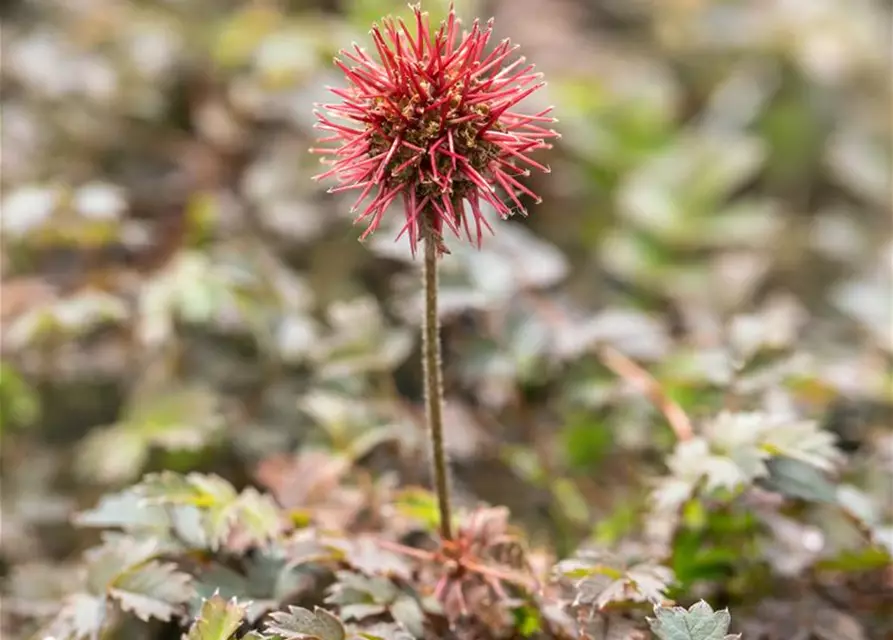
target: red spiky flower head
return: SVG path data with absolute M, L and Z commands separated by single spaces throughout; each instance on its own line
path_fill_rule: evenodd
M 462 226 L 469 241 L 480 247 L 484 226 L 493 232 L 481 211 L 481 201 L 491 204 L 503 219 L 516 210 L 525 212 L 519 194 L 526 194 L 539 203 L 539 198 L 519 180 L 535 168 L 549 173 L 549 169 L 528 157 L 533 150 L 551 147 L 545 141 L 559 135 L 543 124 L 554 122 L 549 109 L 526 116 L 513 110 L 517 103 L 545 85 L 522 56 L 508 62 L 518 48 L 505 39 L 488 52 L 493 20 L 483 28 L 477 20 L 462 34 L 452 3 L 447 19 L 433 32 L 426 13 L 414 5 L 414 26 L 388 17 L 370 31 L 378 60 L 354 43 L 351 51 L 342 50 L 334 63 L 343 71 L 350 86 L 329 89 L 342 100 L 338 103 L 322 105 L 327 113 L 316 111 L 317 127 L 331 134 L 319 142 L 336 143 L 336 148 L 314 149 L 331 168 L 316 179 L 334 176 L 342 183 L 329 192 L 357 190 L 361 193 L 351 211 L 356 213 L 370 197 L 355 221 L 368 221 L 361 240 L 376 230 L 389 206 L 400 198 L 406 219 L 398 239 L 406 232 L 414 256 L 419 240 L 433 240 L 442 254 L 445 250 L 442 237 L 445 226 L 458 235 Z

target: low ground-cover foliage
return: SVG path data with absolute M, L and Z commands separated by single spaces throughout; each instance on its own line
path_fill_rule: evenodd
M 439 101 L 424 73 L 443 73 L 441 89 L 453 92 L 456 77 L 478 85 L 441 103 L 450 134 L 423 108 L 405 148 L 393 142 L 413 116 L 352 94 L 347 114 L 377 108 L 361 154 L 340 164 L 348 187 L 369 188 L 375 207 L 349 212 L 359 193 L 327 193 L 308 178 L 315 171 L 313 106 L 338 79 L 330 57 L 352 38 L 383 55 L 367 31 L 372 20 L 400 8 L 385 2 L 72 2 L 4 3 L 3 101 L 0 420 L 3 440 L 2 629 L 4 637 L 63 640 L 479 639 L 874 640 L 893 634 L 888 612 L 893 604 L 893 453 L 891 375 L 888 115 L 883 91 L 891 78 L 876 26 L 890 21 L 883 3 L 677 3 L 590 3 L 581 1 L 458 3 L 461 15 L 496 14 L 497 33 L 511 35 L 550 80 L 543 88 L 526 61 L 505 74 L 469 71 L 475 58 L 510 65 L 508 44 L 480 45 L 485 23 L 460 56 L 435 62 L 436 28 L 429 43 L 389 69 L 383 91 L 414 91 L 401 109 Z M 417 263 L 428 246 L 436 248 L 439 339 L 419 340 L 423 315 Z M 427 466 L 432 411 L 439 412 L 449 483 Z M 442 345 L 444 404 L 418 361 Z M 362 215 L 377 230 L 361 248 L 351 239 L 350 222 Z M 424 3 L 436 25 L 448 4 Z M 382 85 L 368 70 L 355 77 L 360 86 Z M 385 210 L 386 199 L 406 194 L 406 206 Z M 494 114 L 534 85 L 525 103 Z M 531 219 L 496 220 L 529 206 Z M 471 125 L 488 131 L 486 145 L 475 142 Z M 561 138 L 548 128 L 554 102 Z

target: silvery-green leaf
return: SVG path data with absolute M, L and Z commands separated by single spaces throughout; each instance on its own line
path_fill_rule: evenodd
M 239 627 L 245 615 L 244 607 L 234 599 L 227 600 L 217 594 L 204 601 L 197 619 L 190 628 L 184 640 L 230 640 Z
M 818 468 L 796 459 L 783 456 L 779 456 L 768 461 L 769 476 L 761 480 L 761 484 L 767 488 L 791 497 L 819 502 L 832 503 L 836 501 L 836 487 Z
M 727 633 L 731 622 L 731 617 L 728 610 L 715 611 L 703 600 L 691 606 L 688 610 L 682 607 L 666 607 L 656 606 L 654 610 L 655 618 L 649 620 L 653 632 L 662 640 L 735 640 L 741 636 Z
M 278 612 L 271 614 L 272 621 L 268 622 L 265 629 L 266 633 L 274 633 L 280 635 L 285 640 L 346 640 L 346 631 L 341 621 L 327 610 L 317 607 L 312 611 L 301 607 L 289 606 L 288 612 Z
M 194 594 L 191 576 L 177 570 L 176 565 L 152 561 L 136 568 L 122 573 L 109 585 L 108 594 L 116 600 L 123 610 L 130 612 L 145 621 L 155 618 L 167 621 L 180 611 Z

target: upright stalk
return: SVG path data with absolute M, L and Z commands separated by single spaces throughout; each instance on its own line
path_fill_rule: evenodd
M 425 305 L 423 324 L 423 370 L 426 417 L 431 453 L 431 462 L 440 518 L 440 533 L 443 541 L 449 541 L 453 539 L 451 516 L 448 467 L 443 434 L 443 403 L 442 364 L 437 296 L 438 292 L 438 240 L 431 230 L 425 229 L 424 245 L 425 249 L 423 279 Z

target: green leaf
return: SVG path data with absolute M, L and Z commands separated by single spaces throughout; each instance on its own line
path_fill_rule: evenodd
M 773 491 L 795 498 L 817 502 L 828 503 L 835 503 L 837 496 L 837 488 L 818 468 L 798 459 L 783 457 L 777 457 L 766 463 L 770 473 L 768 478 L 762 479 L 760 484 Z
M 581 416 L 570 422 L 562 431 L 562 437 L 569 464 L 576 469 L 582 469 L 591 468 L 602 460 L 609 453 L 613 440 L 613 432 L 604 422 Z
M 179 572 L 174 564 L 152 561 L 140 567 L 126 572 L 117 577 L 109 587 L 108 592 L 110 596 L 117 600 L 122 609 L 131 612 L 144 621 L 155 618 L 167 621 L 181 611 L 183 605 L 193 597 L 194 592 L 191 575 Z
M 312 612 L 301 607 L 289 606 L 289 612 L 279 612 L 271 614 L 272 621 L 267 623 L 265 632 L 279 634 L 285 640 L 345 640 L 346 636 L 345 628 L 338 618 L 323 608 L 317 607 Z
M 407 488 L 398 493 L 393 504 L 401 515 L 418 520 L 430 530 L 435 530 L 439 523 L 439 513 L 437 507 L 436 496 L 431 492 L 421 488 Z
M 893 547 L 886 549 L 878 546 L 849 551 L 844 551 L 834 557 L 820 560 L 815 564 L 815 569 L 821 571 L 839 572 L 856 574 L 861 572 L 866 573 L 876 571 L 883 571 L 893 563 Z
M 666 607 L 656 606 L 654 610 L 656 618 L 648 618 L 651 628 L 661 640 L 737 640 L 741 635 L 728 634 L 731 618 L 728 610 L 714 611 L 706 601 L 701 600 L 687 610 L 682 607 Z
M 35 423 L 40 416 L 41 411 L 40 400 L 37 393 L 13 367 L 5 363 L 0 362 L 0 401 L 5 409 L 0 414 L 0 434 L 9 426 L 26 427 Z
M 542 623 L 540 615 L 536 607 L 529 605 L 525 605 L 511 609 L 514 622 L 514 627 L 521 636 L 526 637 L 531 637 L 538 633 L 542 628 Z
M 234 599 L 226 600 L 218 594 L 204 601 L 198 618 L 190 628 L 185 640 L 229 640 L 238 629 L 245 615 L 245 608 Z

